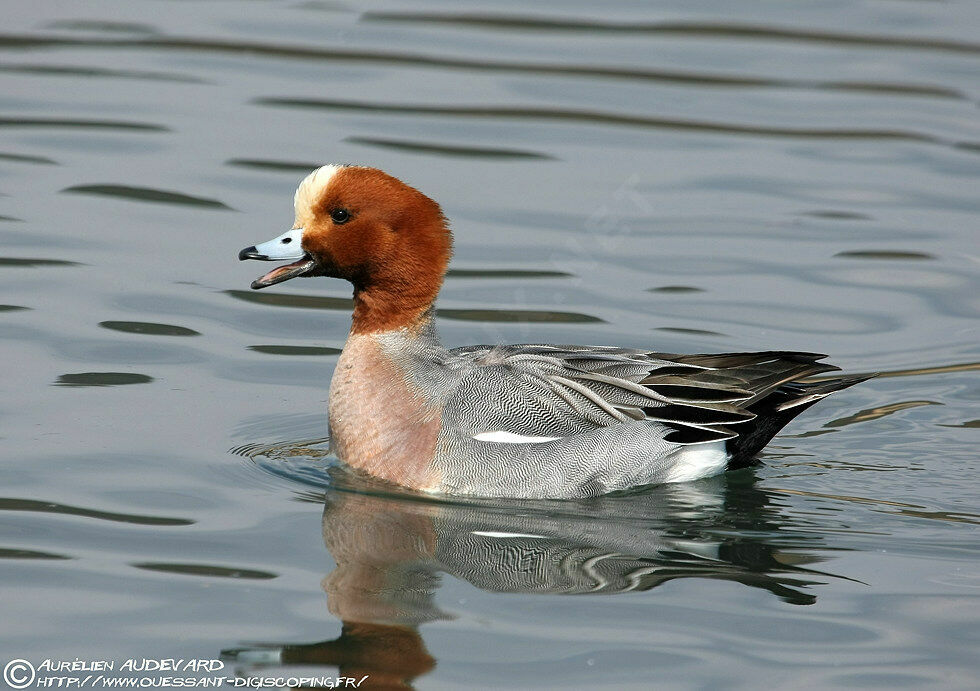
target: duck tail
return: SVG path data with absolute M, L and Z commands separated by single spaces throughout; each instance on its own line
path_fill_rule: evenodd
M 755 457 L 783 427 L 799 414 L 826 396 L 877 376 L 876 374 L 839 377 L 812 382 L 790 382 L 782 385 L 765 397 L 752 405 L 747 409 L 757 416 L 752 420 L 739 425 L 737 437 L 727 440 L 726 445 L 730 458 L 728 467 L 732 469 L 751 465 Z

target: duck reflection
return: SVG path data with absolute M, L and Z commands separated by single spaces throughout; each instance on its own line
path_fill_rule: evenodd
M 330 612 L 344 623 L 340 637 L 316 643 L 280 646 L 278 662 L 289 665 L 329 665 L 338 667 L 340 676 L 368 678 L 360 688 L 411 688 L 412 680 L 436 666 L 420 635 L 420 624 L 453 616 L 439 608 L 435 595 L 444 574 L 491 592 L 560 595 L 606 595 L 649 590 L 673 579 L 694 577 L 726 580 L 765 590 L 788 603 L 807 606 L 816 600 L 807 587 L 825 582 L 828 575 L 803 566 L 820 560 L 802 549 L 821 546 L 820 538 L 800 530 L 804 524 L 789 525 L 781 516 L 773 494 L 756 489 L 751 469 L 703 481 L 658 487 L 628 496 L 610 496 L 578 501 L 512 501 L 448 502 L 388 493 L 349 477 L 339 478 L 324 496 L 323 539 L 337 566 L 322 581 Z M 250 656 L 242 651 L 226 651 L 226 656 L 245 662 Z

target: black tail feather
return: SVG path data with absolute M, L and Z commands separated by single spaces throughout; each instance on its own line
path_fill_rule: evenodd
M 846 388 L 876 376 L 875 374 L 842 377 L 812 382 L 792 382 L 784 384 L 747 408 L 757 417 L 738 426 L 738 436 L 727 440 L 726 446 L 731 457 L 728 468 L 737 468 L 750 465 L 755 457 L 783 427 L 799 414 L 829 394 Z

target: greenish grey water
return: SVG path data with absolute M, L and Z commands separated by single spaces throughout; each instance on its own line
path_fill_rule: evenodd
M 530 6 L 516 3 L 126 2 L 29 3 L 7 2 L 0 37 L 0 377 L 2 665 L 11 659 L 221 658 L 229 675 L 348 674 L 420 688 L 977 687 L 980 608 L 980 486 L 977 449 L 980 354 L 980 81 L 980 7 L 975 2 L 629 3 Z M 713 479 L 583 502 L 427 501 L 350 477 L 332 463 L 325 438 L 326 387 L 349 324 L 350 288 L 327 278 L 296 281 L 259 293 L 246 290 L 257 270 L 236 260 L 239 248 L 275 236 L 291 221 L 291 192 L 308 169 L 328 161 L 383 167 L 441 201 L 456 233 L 456 255 L 440 301 L 439 328 L 448 344 L 543 341 L 653 347 L 667 352 L 793 349 L 827 352 L 848 371 L 883 374 L 815 406 L 774 440 L 760 466 Z

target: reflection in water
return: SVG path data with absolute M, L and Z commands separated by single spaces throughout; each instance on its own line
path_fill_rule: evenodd
M 361 21 L 415 22 L 429 24 L 447 24 L 496 29 L 527 30 L 610 32 L 722 37 L 728 39 L 745 39 L 786 40 L 796 42 L 826 43 L 862 47 L 888 47 L 971 53 L 980 53 L 980 44 L 936 39 L 868 34 L 846 33 L 774 26 L 688 21 L 620 22 L 591 17 L 587 19 L 492 14 L 488 15 L 409 12 L 365 12 Z
M 516 323 L 528 322 L 535 323 L 603 323 L 602 319 L 587 314 L 544 310 L 492 309 L 461 309 L 439 308 L 435 310 L 437 316 L 446 319 L 465 321 Z
M 913 408 L 932 405 L 942 405 L 936 401 L 924 400 L 913 400 L 895 403 L 862 410 L 855 414 L 846 417 L 835 419 L 824 424 L 824 427 L 840 427 L 861 422 L 865 422 L 885 417 L 894 413 Z
M 70 30 L 149 34 L 155 34 L 159 31 L 151 25 L 138 23 L 101 20 L 57 20 L 46 23 L 45 28 Z
M 29 128 L 78 129 L 84 129 L 125 131 L 170 132 L 169 128 L 159 125 L 147 123 L 111 120 L 88 120 L 68 118 L 24 118 L 0 117 L 0 127 Z
M 330 356 L 340 354 L 341 350 L 337 348 L 314 346 L 296 346 L 268 344 L 270 345 L 254 345 L 248 346 L 249 350 L 256 352 L 267 354 L 295 356 Z
M 80 373 L 68 373 L 60 375 L 54 385 L 59 386 L 82 387 L 102 387 L 149 383 L 155 381 L 153 377 L 144 374 L 124 372 L 84 372 Z
M 17 267 L 27 267 L 31 268 L 41 266 L 80 266 L 81 264 L 73 261 L 43 258 L 28 258 L 0 257 L 0 267 L 6 266 Z
M 0 559 L 16 559 L 20 560 L 25 559 L 60 560 L 67 560 L 73 558 L 65 555 L 26 549 L 12 548 L 0 548 Z
M 56 165 L 57 163 L 48 157 L 0 152 L 0 160 L 22 163 L 28 163 L 46 165 Z
M 435 313 L 441 318 L 462 321 L 521 323 L 525 322 L 542 323 L 603 323 L 602 319 L 591 315 L 572 312 L 541 310 L 495 309 L 462 309 L 438 308 Z M 353 302 L 350 298 L 310 295 L 299 295 L 288 293 L 266 293 L 258 294 L 253 291 L 223 290 L 224 294 L 245 302 L 294 308 L 351 311 Z
M 238 167 L 282 172 L 289 173 L 307 173 L 311 170 L 317 168 L 319 164 L 315 162 L 304 162 L 240 158 L 234 158 L 226 161 L 225 164 Z
M 800 216 L 827 220 L 848 221 L 866 221 L 875 220 L 871 216 L 861 213 L 831 209 L 820 209 L 811 211 L 799 212 Z
M 667 285 L 665 286 L 655 287 L 647 289 L 650 292 L 669 293 L 673 294 L 688 293 L 704 292 L 703 288 L 690 286 L 672 285 Z
M 575 275 L 564 271 L 533 269 L 484 269 L 474 268 L 470 269 L 450 268 L 445 275 L 448 279 L 456 278 L 513 278 L 517 279 L 538 278 L 565 278 Z
M 77 185 L 66 188 L 61 192 L 68 193 L 113 197 L 136 201 L 212 208 L 225 210 L 229 210 L 228 206 L 218 200 L 194 196 L 182 193 L 148 188 L 114 184 L 97 184 L 93 185 Z
M 185 83 L 204 83 L 204 80 L 184 75 L 167 73 L 136 70 L 112 69 L 93 67 L 39 65 L 35 64 L 20 64 L 16 65 L 0 65 L 0 71 L 16 73 L 93 78 L 107 78 L 178 82 Z
M 773 490 L 779 493 L 832 499 L 836 501 L 870 505 L 877 511 L 899 515 L 912 516 L 934 520 L 947 521 L 980 525 L 980 514 L 957 511 L 929 511 L 926 506 L 878 498 L 824 493 L 784 488 Z M 870 466 L 856 466 L 857 469 L 877 469 Z
M 826 582 L 830 575 L 804 567 L 821 559 L 808 550 L 825 546 L 815 531 L 810 535 L 802 519 L 784 517 L 773 500 L 776 495 L 755 488 L 751 469 L 701 482 L 650 488 L 640 493 L 578 501 L 437 501 L 409 494 L 392 495 L 390 489 L 334 468 L 334 484 L 324 496 L 305 494 L 310 501 L 325 501 L 322 524 L 324 543 L 337 565 L 322 581 L 329 611 L 343 623 L 340 637 L 308 644 L 271 645 L 224 650 L 223 656 L 240 664 L 335 665 L 341 676 L 370 677 L 365 686 L 396 688 L 409 686 L 414 678 L 429 671 L 437 664 L 423 642 L 421 624 L 454 617 L 435 602 L 442 575 L 452 576 L 488 592 L 527 595 L 611 595 L 650 590 L 672 579 L 701 578 L 733 581 L 769 592 L 788 604 L 809 605 L 817 599 L 808 587 Z
M 109 512 L 46 501 L 13 497 L 0 497 L 0 511 L 23 511 L 78 516 L 106 521 L 152 526 L 186 526 L 195 524 L 195 520 L 173 517 L 166 517 Z
M 834 257 L 845 258 L 889 260 L 933 260 L 937 257 L 926 253 L 901 250 L 854 250 L 852 251 L 842 251 L 835 254 Z
M 222 647 L 246 675 L 263 676 L 262 664 L 283 664 L 296 673 L 371 677 L 375 687 L 707 687 L 748 685 L 765 676 L 815 687 L 976 687 L 977 497 L 976 330 L 977 102 L 980 2 L 759 3 L 733 14 L 730 2 L 609 4 L 249 2 L 76 2 L 7 2 L 0 40 L 0 243 L 0 339 L 10 343 L 0 435 L 5 455 L 0 548 L 4 649 L 35 654 L 213 657 Z M 351 311 L 350 292 L 330 287 L 246 296 L 238 266 L 206 256 L 268 210 L 278 216 L 282 190 L 318 166 L 328 157 L 398 169 L 452 197 L 465 262 L 449 274 L 452 340 L 528 338 L 588 342 L 740 343 L 805 344 L 849 358 L 852 370 L 888 370 L 845 405 L 783 437 L 776 464 L 711 482 L 580 504 L 445 504 L 347 484 L 325 491 L 326 440 L 261 449 L 259 443 L 324 435 L 324 390 L 309 378 L 312 364 L 330 369 Z M 247 443 L 256 466 L 218 456 L 227 446 Z M 815 568 L 868 577 L 864 587 L 818 573 Z M 305 99 L 266 107 L 248 107 L 254 98 Z M 727 338 L 656 329 L 713 329 Z M 609 322 L 582 321 L 551 310 L 570 310 Z M 153 251 L 134 252 L 143 236 L 153 238 Z M 328 551 L 319 545 L 322 513 Z
M 914 376 L 925 376 L 957 372 L 964 372 L 980 370 L 980 362 L 970 362 L 947 365 L 929 366 L 909 369 L 891 370 L 882 370 L 877 372 L 877 378 L 903 377 Z
M 101 321 L 98 326 L 111 330 L 136 334 L 168 336 L 200 336 L 200 332 L 184 327 L 169 324 L 131 321 Z
M 760 73 L 732 74 L 730 70 L 696 71 L 667 67 L 629 66 L 562 61 L 498 60 L 486 55 L 475 58 L 461 55 L 435 54 L 385 49 L 361 49 L 296 45 L 295 43 L 191 38 L 176 36 L 153 36 L 137 38 L 68 37 L 54 35 L 0 34 L 0 48 L 17 49 L 70 47 L 75 49 L 173 51 L 255 56 L 267 58 L 354 63 L 368 65 L 385 65 L 395 69 L 419 67 L 526 75 L 542 78 L 555 76 L 591 78 L 736 89 L 808 89 L 820 91 L 883 94 L 901 96 L 967 100 L 968 96 L 961 90 L 937 83 L 871 82 L 864 80 L 833 80 L 811 79 L 801 75 L 794 78 L 782 78 Z M 902 48 L 929 48 L 967 53 L 980 51 L 980 46 L 967 44 L 870 37 L 866 41 L 854 38 L 869 46 L 891 45 Z M 801 34 L 782 37 L 797 42 L 808 37 L 818 41 L 827 34 Z M 731 39 L 719 30 L 707 33 L 724 41 Z M 591 31 L 600 28 L 595 19 L 589 19 L 588 26 Z M 379 18 L 378 14 L 366 13 L 363 20 Z M 664 28 L 666 33 L 682 33 L 676 28 Z M 639 25 L 631 20 L 628 28 L 635 29 Z M 735 35 L 744 35 L 737 27 L 733 27 Z M 781 37 L 779 31 L 768 38 Z M 317 165 L 306 166 L 307 171 Z
M 492 118 L 498 120 L 535 120 L 545 122 L 572 122 L 585 124 L 715 133 L 738 135 L 850 140 L 855 139 L 888 140 L 951 145 L 955 144 L 923 132 L 898 129 L 883 129 L 783 127 L 740 124 L 723 121 L 691 120 L 594 110 L 528 106 L 524 107 L 496 106 L 431 105 L 415 102 L 388 103 L 334 99 L 262 97 L 250 101 L 256 105 L 286 108 L 416 115 L 450 116 L 457 118 Z
M 277 574 L 266 571 L 206 564 L 195 564 L 160 562 L 142 562 L 131 564 L 136 568 L 145 570 L 194 576 L 206 576 L 210 577 L 261 580 L 267 580 L 276 578 Z
M 727 335 L 719 332 L 707 330 L 679 327 L 655 327 L 654 330 L 667 332 L 700 336 L 723 337 L 727 337 Z
M 372 137 L 346 137 L 344 141 L 368 146 L 435 155 L 503 159 L 554 159 L 554 156 L 539 152 L 495 147 L 482 147 L 450 145 Z

